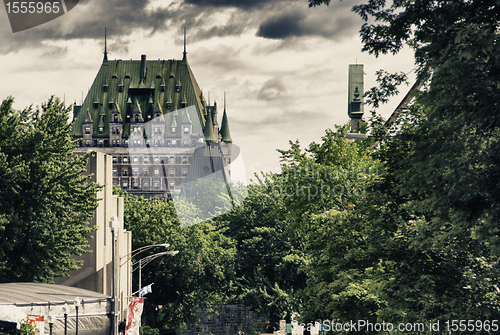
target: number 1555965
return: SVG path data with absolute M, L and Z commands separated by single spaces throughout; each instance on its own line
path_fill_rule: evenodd
M 59 13 L 60 9 L 60 1 L 54 2 L 7 2 L 6 6 L 8 14 L 24 14 L 28 13 L 31 14 L 40 13 L 38 14 L 45 13 L 55 13 L 53 14 Z

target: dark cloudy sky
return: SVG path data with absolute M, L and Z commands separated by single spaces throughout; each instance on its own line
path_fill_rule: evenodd
M 205 95 L 222 104 L 224 91 L 227 91 L 227 106 L 232 139 L 241 147 L 248 175 L 261 171 L 279 171 L 279 156 L 275 149 L 287 149 L 289 140 L 299 140 L 304 145 L 321 139 L 325 129 L 347 122 L 347 66 L 356 62 L 365 64 L 365 89 L 374 85 L 375 71 L 380 69 L 409 72 L 414 67 L 411 52 L 405 50 L 401 55 L 376 58 L 362 52 L 358 34 L 362 21 L 349 9 L 361 1 L 333 0 L 330 5 L 310 8 L 305 0 L 80 0 L 79 4 L 66 14 L 50 22 L 22 32 L 12 33 L 5 8 L 0 9 L 0 97 L 15 96 L 17 109 L 39 104 L 54 94 L 69 103 L 79 103 L 92 83 L 102 61 L 104 42 L 104 26 L 108 32 L 108 58 L 113 59 L 140 59 L 140 54 L 146 54 L 149 59 L 181 59 L 183 46 L 183 27 L 187 28 L 188 61 Z M 396 98 L 380 111 L 387 116 L 398 102 Z

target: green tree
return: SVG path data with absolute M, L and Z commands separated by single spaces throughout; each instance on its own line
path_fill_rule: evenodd
M 375 222 L 365 220 L 373 199 L 380 199 L 372 193 L 373 185 L 380 182 L 384 167 L 371 155 L 373 143 L 370 139 L 351 143 L 345 137 L 349 127 L 337 127 L 336 131 L 327 130 L 320 143 L 312 143 L 304 151 L 298 142 L 290 142 L 291 146 L 290 150 L 280 150 L 282 157 L 282 177 L 286 186 L 285 211 L 294 223 L 291 227 L 294 231 L 303 236 L 307 258 L 301 269 L 307 276 L 307 285 L 298 294 L 301 306 L 299 315 L 304 323 L 322 320 L 334 320 L 347 322 L 358 319 L 377 320 L 372 313 L 381 308 L 385 303 L 378 293 L 377 274 L 381 273 L 379 261 L 384 240 L 380 239 L 380 229 Z
M 388 229 L 385 234 L 392 234 L 382 259 L 387 280 L 382 281 L 380 291 L 389 307 L 376 315 L 390 315 L 411 321 L 435 318 L 449 319 L 499 318 L 499 307 L 497 301 L 499 265 L 498 261 L 499 239 L 498 216 L 500 167 L 498 158 L 499 146 L 499 112 L 500 48 L 498 31 L 500 15 L 497 1 L 395 1 L 391 2 L 372 0 L 352 8 L 365 22 L 360 32 L 364 50 L 375 55 L 399 52 L 405 44 L 413 49 L 423 87 L 406 118 L 410 121 L 400 125 L 399 135 L 392 137 L 377 131 L 380 148 L 377 157 L 385 164 L 387 173 L 377 189 L 387 200 L 386 205 L 372 208 L 384 215 Z M 309 0 L 310 7 L 330 1 Z
M 140 198 L 121 192 L 117 186 L 114 192 L 125 196 L 124 221 L 126 229 L 132 232 L 133 239 L 132 244 L 134 249 L 153 244 L 170 243 L 170 249 L 180 251 L 173 257 L 168 255 L 153 261 L 142 269 L 142 280 L 143 286 L 154 283 L 153 293 L 148 294 L 144 314 L 149 327 L 180 330 L 199 321 L 198 307 L 209 313 L 228 300 L 228 293 L 233 283 L 235 250 L 233 241 L 219 232 L 210 221 L 200 223 L 186 227 L 180 226 L 173 201 Z M 134 261 L 147 256 L 163 250 L 149 250 L 139 254 Z M 186 202 L 195 217 L 199 210 Z M 138 285 L 136 280 L 133 285 Z
M 69 270 L 77 268 L 77 263 L 68 256 L 82 254 L 92 228 L 87 225 L 97 205 L 95 194 L 98 189 L 97 185 L 88 182 L 89 178 L 81 175 L 86 169 L 88 155 L 72 155 L 77 145 L 71 138 L 68 117 L 70 110 L 54 97 L 35 110 L 31 108 L 20 111 L 12 109 L 13 98 L 9 97 L 3 101 L 0 107 L 0 177 L 2 181 L 0 192 L 0 238 L 2 242 L 0 246 L 0 282 L 30 281 L 51 282 L 53 277 L 66 275 Z
M 305 286 L 305 274 L 299 272 L 300 268 L 305 263 L 304 247 L 300 237 L 296 234 L 288 231 L 291 221 L 286 217 L 284 205 L 286 196 L 283 192 L 279 192 L 284 186 L 282 178 L 274 173 L 257 177 L 257 181 L 248 187 L 248 195 L 242 203 L 229 212 L 214 219 L 218 229 L 226 236 L 235 240 L 237 251 L 235 261 L 235 275 L 233 297 L 233 302 L 242 303 L 250 307 L 264 318 L 270 321 L 270 330 L 276 329 L 281 319 L 290 319 L 291 315 L 298 312 L 299 305 L 294 294 Z

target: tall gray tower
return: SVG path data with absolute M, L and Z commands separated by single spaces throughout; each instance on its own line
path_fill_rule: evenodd
M 359 124 L 359 122 L 363 115 L 363 98 L 364 92 L 363 83 L 364 77 L 363 79 L 364 72 L 362 64 L 349 64 L 348 93 L 348 114 L 350 118 L 351 130 L 353 132 L 357 132 Z

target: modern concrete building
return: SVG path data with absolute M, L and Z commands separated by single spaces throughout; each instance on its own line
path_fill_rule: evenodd
M 112 170 L 112 157 L 96 151 L 89 160 L 87 168 L 87 174 L 91 175 L 91 180 L 103 186 L 102 190 L 96 193 L 96 197 L 100 199 L 93 219 L 89 222 L 90 226 L 95 226 L 96 230 L 92 233 L 92 237 L 89 241 L 89 252 L 75 258 L 83 262 L 78 270 L 71 271 L 69 277 L 55 278 L 56 284 L 81 288 L 100 293 L 113 297 L 113 284 L 116 283 L 117 298 L 116 311 L 118 320 L 123 320 L 126 314 L 128 297 L 132 294 L 132 269 L 129 255 L 132 250 L 132 239 L 131 232 L 126 231 L 123 227 L 123 218 L 124 202 L 123 198 L 112 194 L 113 183 Z M 113 237 L 112 228 L 114 229 L 116 236 L 116 270 L 113 272 Z M 110 222 L 114 222 L 115 226 L 110 227 Z M 115 274 L 116 281 L 112 280 Z

